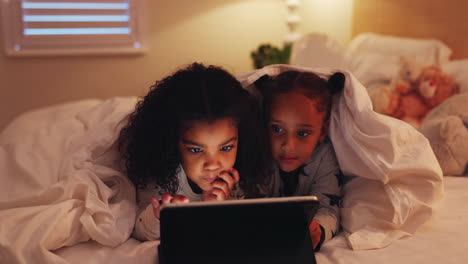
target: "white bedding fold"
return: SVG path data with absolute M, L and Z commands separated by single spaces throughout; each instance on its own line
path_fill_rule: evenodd
M 2 263 L 68 263 L 50 251 L 67 246 L 71 246 L 84 241 L 92 240 L 102 245 L 116 247 L 127 240 L 134 226 L 135 212 L 135 191 L 128 179 L 121 171 L 121 166 L 113 145 L 121 125 L 120 121 L 135 107 L 135 98 L 115 98 L 104 102 L 88 101 L 54 107 L 26 114 L 16 120 L 0 135 L 0 174 L 2 185 L 0 195 L 0 252 Z

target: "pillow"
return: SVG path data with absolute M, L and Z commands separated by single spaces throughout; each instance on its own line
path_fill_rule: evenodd
M 455 82 L 459 85 L 460 89 L 460 93 L 468 93 L 468 59 L 464 59 L 466 60 L 455 60 L 442 65 L 442 67 L 443 71 L 453 78 L 454 78 Z
M 393 77 L 396 76 L 401 66 L 401 57 L 399 56 L 382 54 L 373 52 L 362 52 L 354 55 L 348 54 L 347 61 L 348 66 L 355 76 L 366 88 L 370 89 L 375 86 L 388 85 Z
M 293 44 L 290 60 L 291 65 L 313 68 L 323 68 L 327 67 L 332 68 L 347 68 L 345 57 L 346 50 L 337 42 L 333 39 L 324 34 L 318 33 L 312 33 L 304 36 Z
M 388 86 L 397 80 L 403 80 L 411 82 L 415 82 L 424 67 L 430 65 L 424 65 L 415 60 L 401 56 L 387 55 L 378 53 L 366 52 L 357 54 L 354 56 L 347 56 L 350 70 L 354 73 L 355 77 L 370 91 L 380 88 L 383 86 Z
M 428 65 L 435 64 L 442 64 L 448 62 L 449 58 L 453 51 L 441 41 L 433 39 L 424 39 L 406 38 L 382 35 L 371 33 L 365 33 L 359 35 L 350 42 L 349 49 L 349 53 L 354 54 L 365 52 L 370 52 L 396 56 L 403 56 L 417 61 L 422 64 Z

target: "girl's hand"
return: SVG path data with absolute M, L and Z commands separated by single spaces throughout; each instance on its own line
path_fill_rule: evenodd
M 232 168 L 228 171 L 224 171 L 219 174 L 217 179 L 212 184 L 212 191 L 204 192 L 202 197 L 203 201 L 221 201 L 225 200 L 229 197 L 234 186 L 238 181 L 239 183 L 240 178 L 239 174 L 237 170 Z
M 154 197 L 151 198 L 151 202 L 154 214 L 157 219 L 160 219 L 160 213 L 161 207 L 163 204 L 176 203 L 185 203 L 190 202 L 188 198 L 182 195 L 177 195 L 173 197 L 168 193 L 166 192 L 164 193 L 163 193 L 160 201 L 158 201 L 158 199 Z
M 316 248 L 320 241 L 322 232 L 320 226 L 320 225 L 316 220 L 312 220 L 312 221 L 309 226 L 309 233 L 312 240 L 313 248 L 314 249 Z

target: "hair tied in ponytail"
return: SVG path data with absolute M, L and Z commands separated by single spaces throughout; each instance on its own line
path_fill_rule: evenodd
M 345 76 L 344 74 L 340 72 L 335 72 L 337 73 L 332 74 L 328 80 L 328 89 L 332 92 L 330 93 L 335 94 L 341 92 L 344 88 L 345 80 Z
M 253 83 L 262 96 L 264 96 L 268 93 L 270 92 L 271 86 L 273 82 L 273 78 L 266 74 L 265 74 Z

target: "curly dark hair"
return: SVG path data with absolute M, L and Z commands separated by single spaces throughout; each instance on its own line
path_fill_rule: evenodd
M 326 80 L 313 73 L 296 71 L 293 70 L 284 72 L 274 77 L 273 78 L 267 75 L 263 76 L 255 82 L 255 86 L 260 92 L 263 97 L 263 104 L 265 112 L 269 113 L 273 98 L 278 94 L 287 93 L 293 91 L 299 91 L 307 97 L 317 102 L 317 112 L 326 112 L 325 120 L 329 119 L 332 100 L 332 95 L 343 90 L 345 81 L 345 77 L 343 73 L 337 72 L 331 75 L 329 79 Z
M 239 183 L 246 197 L 258 197 L 257 186 L 263 184 L 269 180 L 269 149 L 260 109 L 254 97 L 249 94 L 231 74 L 219 67 L 193 63 L 186 68 L 178 71 L 162 80 L 156 82 L 150 89 L 149 93 L 139 101 L 134 112 L 129 115 L 127 124 L 120 132 L 118 142 L 119 150 L 124 160 L 128 176 L 137 187 L 145 187 L 150 183 L 155 183 L 164 190 L 173 194 L 177 192 L 179 187 L 177 178 L 178 168 L 181 162 L 181 158 L 178 147 L 179 131 L 182 122 L 200 120 L 209 122 L 226 118 L 233 118 L 237 123 L 239 139 L 236 161 L 234 166 L 239 172 L 241 179 Z

